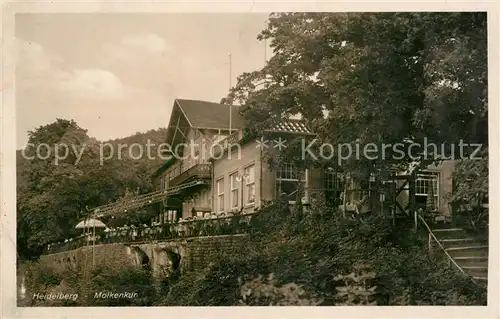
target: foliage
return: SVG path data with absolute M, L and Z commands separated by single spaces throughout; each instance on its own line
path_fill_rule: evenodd
M 376 302 L 370 300 L 375 296 L 375 291 L 377 287 L 375 286 L 367 288 L 367 281 L 371 280 L 375 278 L 375 273 L 371 272 L 362 272 L 358 275 L 359 270 L 367 267 L 357 267 L 356 272 L 352 272 L 347 275 L 339 275 L 335 277 L 335 280 L 341 280 L 345 282 L 345 286 L 336 287 L 337 293 L 337 298 L 346 300 L 339 305 L 376 305 Z
M 240 289 L 240 294 L 242 298 L 239 303 L 246 306 L 259 305 L 266 304 L 270 306 L 314 306 L 320 304 L 322 300 L 317 300 L 312 297 L 306 295 L 306 291 L 302 288 L 294 283 L 290 283 L 283 285 L 279 285 L 273 275 L 273 272 L 265 278 L 261 276 L 243 284 Z
M 476 285 L 471 280 L 447 265 L 447 261 L 437 255 L 429 256 L 425 248 L 425 236 L 406 227 L 411 221 L 401 220 L 401 224 L 394 225 L 392 219 L 382 215 L 369 216 L 360 221 L 341 217 L 323 209 L 313 208 L 303 215 L 279 203 L 267 206 L 265 214 L 260 213 L 254 217 L 253 227 L 258 229 L 250 233 L 250 243 L 239 254 L 221 255 L 212 261 L 209 267 L 168 277 L 160 283 L 153 284 L 150 270 L 123 265 L 119 267 L 104 263 L 90 273 L 84 271 L 81 264 L 78 269 L 68 268 L 59 270 L 37 263 L 35 270 L 27 272 L 39 291 L 51 289 L 71 289 L 88 298 L 79 299 L 79 305 L 155 305 L 166 306 L 307 305 L 375 304 L 380 305 L 484 305 L 486 301 L 486 289 Z M 92 300 L 91 295 L 94 291 L 138 292 L 140 298 L 129 300 Z M 269 232 L 269 222 L 274 221 L 273 230 Z
M 463 159 L 457 162 L 455 168 L 453 175 L 453 179 L 454 187 L 452 195 L 449 199 L 454 208 L 454 218 L 466 228 L 483 235 L 488 233 L 489 217 L 489 209 L 482 206 L 488 203 L 488 182 L 489 168 L 488 149 L 486 148 L 479 154 L 477 159 Z
M 89 213 L 89 209 L 115 200 L 126 193 L 127 189 L 138 190 L 145 192 L 151 191 L 153 187 L 150 176 L 157 163 L 146 157 L 136 160 L 124 153 L 122 157 L 117 155 L 101 163 L 100 158 L 101 146 L 104 156 L 110 148 L 87 135 L 87 131 L 81 128 L 73 121 L 59 119 L 53 123 L 40 127 L 29 133 L 29 139 L 24 158 L 18 150 L 17 197 L 18 240 L 17 245 L 19 254 L 24 258 L 36 258 L 47 244 L 76 236 L 74 226 Z M 166 130 L 154 130 L 144 134 L 137 134 L 125 140 L 128 144 L 132 142 L 143 143 L 149 139 L 154 143 L 162 143 Z M 57 144 L 67 145 L 69 149 L 68 156 L 56 164 L 54 156 Z M 37 145 L 47 144 L 50 148 L 51 156 L 45 159 L 35 156 Z M 120 140 L 109 141 L 116 149 Z M 59 153 L 62 157 L 65 151 L 60 147 Z M 77 160 L 81 151 L 81 161 Z
M 25 274 L 27 278 L 37 278 L 37 280 L 27 280 L 28 285 L 27 289 L 36 290 L 37 288 L 60 284 L 62 278 L 55 268 L 51 267 L 44 263 L 29 262 L 24 265 Z
M 119 267 L 104 263 L 99 265 L 94 269 L 85 269 L 82 265 L 78 265 L 74 268 L 70 267 L 58 267 L 45 261 L 29 262 L 24 266 L 27 286 L 27 295 L 29 300 L 34 291 L 40 294 L 60 292 L 79 295 L 76 300 L 51 301 L 31 299 L 32 305 L 80 306 L 149 306 L 153 302 L 156 292 L 154 287 L 150 270 L 136 267 L 131 265 L 123 265 Z M 130 293 L 138 293 L 136 298 L 94 298 L 95 292 Z
M 274 221 L 272 231 L 268 230 L 270 223 L 254 221 L 254 227 L 263 226 L 262 230 L 251 232 L 251 244 L 241 254 L 229 256 L 216 262 L 210 267 L 192 274 L 182 274 L 180 279 L 171 283 L 159 305 L 227 306 L 244 304 L 249 305 L 291 305 L 306 304 L 337 305 L 346 303 L 348 296 L 338 294 L 338 290 L 353 291 L 359 284 L 351 282 L 346 283 L 343 279 L 353 272 L 358 276 L 364 273 L 374 277 L 367 282 L 366 289 L 373 292 L 366 302 L 381 305 L 439 305 L 486 304 L 486 291 L 452 269 L 440 258 L 429 256 L 425 249 L 425 237 L 403 226 L 412 224 L 409 220 L 395 226 L 390 218 L 383 216 L 371 216 L 360 222 L 334 215 L 330 212 L 312 210 L 300 217 L 281 205 L 270 205 L 265 214 L 260 213 L 255 217 Z M 357 269 L 355 265 L 365 265 L 369 270 Z M 297 287 L 295 292 L 289 291 L 289 287 Z
M 100 291 L 118 293 L 137 293 L 139 297 L 135 298 L 101 299 L 97 299 L 93 298 L 91 302 L 92 306 L 150 306 L 156 293 L 154 289 L 151 272 L 147 269 L 138 268 L 134 266 L 122 267 L 118 269 L 107 266 L 103 266 L 92 271 L 91 286 L 91 291 L 95 292 Z
M 400 153 L 391 148 L 380 151 L 381 143 L 393 146 L 399 143 L 407 156 L 410 143 L 446 143 L 446 147 L 455 148 L 461 139 L 466 143 L 487 143 L 487 26 L 485 13 L 280 13 L 272 14 L 267 26 L 257 38 L 268 40 L 275 54 L 262 69 L 242 74 L 226 99 L 242 104 L 249 129 L 259 131 L 270 121 L 278 121 L 284 117 L 300 113 L 318 135 L 319 141 L 338 145 L 345 143 L 362 147 L 373 142 L 379 147 L 375 158 L 352 158 L 344 163 L 344 168 L 361 175 L 381 170 L 380 174 L 396 165 L 405 167 L 415 159 L 408 156 L 400 157 Z M 423 150 L 413 150 L 413 155 L 425 160 Z M 428 154 L 427 160 L 431 161 L 446 154 Z M 323 161 L 332 166 L 338 164 L 335 157 Z
M 449 199 L 453 202 L 459 202 L 463 203 L 474 202 L 488 194 L 488 167 L 489 163 L 488 156 L 488 149 L 484 149 L 481 153 L 477 155 L 481 158 L 475 159 L 464 159 L 457 161 L 453 177 L 455 189 L 454 188 L 453 196 Z

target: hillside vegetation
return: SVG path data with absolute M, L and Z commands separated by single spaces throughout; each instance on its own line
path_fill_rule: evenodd
M 88 136 L 86 130 L 80 127 L 74 121 L 59 119 L 55 122 L 41 127 L 29 133 L 29 143 L 35 147 L 27 147 L 24 157 L 19 149 L 17 153 L 17 219 L 18 253 L 21 258 L 36 258 L 47 244 L 69 238 L 76 234 L 74 226 L 89 213 L 91 208 L 112 202 L 129 193 L 145 193 L 153 190 L 152 174 L 164 162 L 159 158 L 149 159 L 145 154 L 140 158 L 127 148 L 122 148 L 122 154 L 118 156 L 118 144 L 129 145 L 136 143 L 145 148 L 148 141 L 153 144 L 165 143 L 166 129 L 151 130 L 145 133 L 137 133 L 131 136 L 102 143 Z M 66 144 L 69 148 L 68 156 L 55 165 L 55 144 Z M 51 147 L 51 156 L 47 159 L 40 159 L 35 155 L 36 145 L 46 144 Z M 114 155 L 107 153 L 112 149 L 104 143 L 114 145 Z M 101 147 L 105 160 L 101 161 Z M 65 152 L 60 151 L 61 158 Z M 82 157 L 78 162 L 80 152 Z

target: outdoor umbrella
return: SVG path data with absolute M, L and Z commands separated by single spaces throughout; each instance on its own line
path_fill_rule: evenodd
M 92 239 L 92 267 L 94 267 L 94 249 L 96 237 L 95 236 L 95 228 L 106 228 L 105 224 L 99 220 L 91 218 L 88 218 L 78 223 L 75 227 L 77 229 L 81 229 L 85 230 L 86 229 L 93 228 Z M 88 242 L 90 241 L 90 237 L 86 236 Z
M 89 218 L 91 219 L 87 219 L 80 222 L 74 227 L 77 229 L 81 229 L 94 227 L 99 228 L 106 228 L 106 225 L 102 222 L 100 220 Z
M 76 229 L 80 229 L 84 230 L 87 229 L 94 228 L 93 234 L 95 237 L 95 228 L 106 228 L 106 225 L 102 222 L 99 220 L 91 218 L 89 218 L 78 223 L 75 227 Z

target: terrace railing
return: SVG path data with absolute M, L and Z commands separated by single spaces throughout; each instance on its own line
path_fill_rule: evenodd
M 117 243 L 147 242 L 165 240 L 171 240 L 181 238 L 226 235 L 243 234 L 247 233 L 250 227 L 250 221 L 256 213 L 250 213 L 231 216 L 223 216 L 208 218 L 203 218 L 188 220 L 184 220 L 174 223 L 150 226 L 127 226 L 121 227 L 96 235 L 95 241 L 89 235 L 85 236 L 80 236 L 66 241 L 62 243 L 52 244 L 48 246 L 45 254 L 53 254 L 76 249 L 84 246 Z
M 179 185 L 190 179 L 198 177 L 199 178 L 210 178 L 211 176 L 211 164 L 205 163 L 201 164 L 196 164 L 180 174 L 174 178 L 169 182 L 170 186 L 174 186 Z

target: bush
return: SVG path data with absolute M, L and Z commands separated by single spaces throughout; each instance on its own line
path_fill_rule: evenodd
M 397 225 L 389 216 L 377 215 L 365 216 L 362 221 L 345 218 L 320 208 L 312 208 L 306 214 L 298 210 L 290 210 L 286 204 L 278 202 L 263 209 L 251 219 L 250 243 L 245 250 L 233 255 L 224 254 L 203 270 L 170 277 L 159 283 L 154 283 L 150 271 L 131 266 L 118 268 L 112 265 L 99 266 L 85 278 L 83 269 L 76 270 L 70 269 L 58 271 L 42 264 L 31 270 L 35 282 L 41 287 L 61 285 L 62 280 L 82 294 L 92 291 L 137 292 L 140 298 L 134 299 L 103 300 L 83 299 L 80 305 L 119 306 L 136 306 L 159 305 L 163 306 L 312 305 L 359 305 L 366 304 L 389 305 L 486 305 L 486 289 L 475 284 L 469 279 L 448 266 L 446 261 L 428 254 L 426 250 L 427 235 L 424 230 L 413 231 L 412 219 L 399 218 Z
M 366 265 L 374 277 L 369 280 L 370 298 L 365 302 L 381 305 L 480 305 L 486 304 L 486 290 L 447 266 L 442 260 L 430 257 L 425 249 L 426 238 L 425 233 L 415 232 L 411 220 L 400 219 L 400 224 L 394 225 L 392 218 L 382 215 L 366 216 L 361 222 L 313 209 L 306 214 L 290 210 L 282 202 L 264 208 L 252 221 L 249 249 L 239 255 L 230 256 L 199 273 L 184 275 L 170 286 L 168 292 L 158 305 L 193 305 L 214 306 L 249 305 L 303 305 L 307 304 L 334 305 L 345 304 L 346 300 L 360 304 L 362 299 L 347 299 L 345 294 L 339 294 L 339 289 L 345 292 L 358 290 L 359 283 L 354 280 L 348 284 L 341 278 L 357 276 L 355 265 Z M 286 290 L 294 286 L 295 293 Z
M 78 294 L 77 300 L 63 300 L 55 304 L 50 301 L 46 301 L 42 300 L 36 301 L 36 305 L 67 306 L 150 306 L 155 300 L 156 293 L 151 274 L 149 270 L 139 268 L 132 266 L 125 266 L 118 268 L 107 265 L 97 266 L 95 269 L 87 271 L 80 266 L 76 269 L 70 267 L 64 268 L 56 268 L 45 262 L 32 262 L 25 266 L 25 270 L 28 296 L 34 292 L 42 294 L 49 292 L 55 292 L 74 293 Z M 94 298 L 95 292 L 130 293 L 137 293 L 138 298 L 130 298 L 104 299 Z

